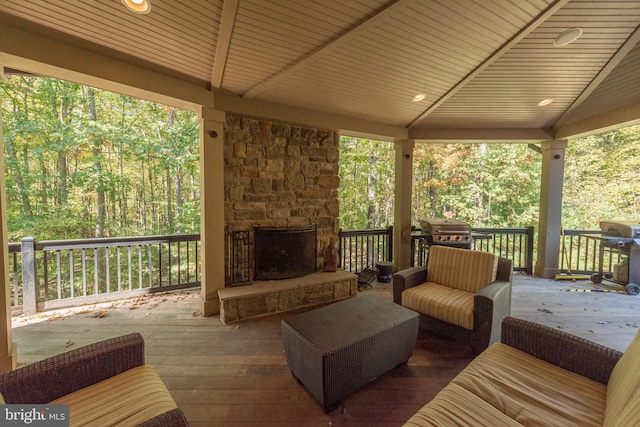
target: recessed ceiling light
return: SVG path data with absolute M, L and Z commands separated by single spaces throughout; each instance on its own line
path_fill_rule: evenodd
M 581 28 L 573 28 L 564 32 L 557 36 L 553 43 L 554 46 L 559 47 L 568 45 L 574 42 L 582 35 L 583 31 Z
M 547 98 L 542 100 L 536 105 L 541 106 L 545 106 L 550 104 L 555 101 L 551 98 Z
M 122 3 L 133 12 L 141 14 L 145 14 L 149 13 L 151 9 L 151 5 L 149 0 L 122 0 Z
M 424 100 L 426 96 L 424 93 L 419 93 L 421 94 L 418 94 L 413 97 L 413 101 L 417 102 L 420 101 Z

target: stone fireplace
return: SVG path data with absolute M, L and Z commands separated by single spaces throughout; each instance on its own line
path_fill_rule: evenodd
M 357 276 L 343 271 L 323 272 L 325 250 L 329 247 L 338 248 L 338 195 L 339 179 L 338 175 L 339 137 L 337 132 L 228 114 L 226 118 L 224 143 L 225 165 L 225 194 L 224 207 L 227 236 L 226 245 L 227 287 L 218 291 L 220 299 L 220 319 L 226 323 L 329 302 L 357 295 Z M 278 248 L 279 234 L 269 234 L 266 245 L 275 257 L 266 260 L 268 266 L 263 268 L 260 252 L 253 246 L 262 245 L 255 237 L 255 230 L 306 230 L 314 228 L 314 243 L 303 251 Z M 288 263 L 299 252 L 305 252 L 304 259 L 295 262 L 306 266 L 298 269 L 296 278 L 283 278 L 291 267 Z M 270 266 L 275 261 L 286 265 L 273 278 Z M 238 274 L 237 267 L 243 268 L 244 273 Z
M 242 266 L 248 271 L 239 281 L 233 272 L 227 272 L 227 285 L 231 286 L 240 281 L 248 283 L 257 279 L 254 275 L 256 258 L 254 254 L 255 237 L 253 232 L 255 228 L 276 228 L 290 229 L 316 226 L 315 267 L 312 271 L 322 270 L 324 250 L 331 244 L 333 248 L 338 248 L 338 195 L 339 179 L 338 175 L 339 137 L 336 132 L 293 125 L 228 114 L 226 119 L 224 144 L 225 164 L 225 225 L 228 233 L 246 233 L 251 250 L 246 251 L 227 249 L 227 268 Z
M 316 272 L 317 248 L 317 241 L 316 225 L 306 227 L 255 227 L 254 232 L 254 280 L 277 280 L 301 277 Z

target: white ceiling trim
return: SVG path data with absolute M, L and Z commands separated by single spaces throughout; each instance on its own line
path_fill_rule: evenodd
M 526 143 L 548 141 L 555 139 L 549 133 L 542 129 L 538 128 L 415 128 L 409 130 L 408 137 L 417 142 L 448 142 L 485 143 L 489 141 L 493 142 L 508 143 Z
M 220 89 L 221 87 L 228 56 L 228 52 L 235 24 L 236 16 L 239 0 L 226 0 L 224 3 L 221 19 L 218 41 L 216 49 L 211 80 L 212 89 Z
M 420 115 L 406 126 L 410 129 L 416 127 L 424 119 L 465 86 L 492 64 L 506 53 L 529 34 L 565 5 L 570 0 L 558 0 L 550 6 L 542 13 L 489 57 L 454 86 L 435 102 Z
M 572 139 L 580 137 L 609 131 L 629 126 L 640 124 L 640 102 L 634 105 L 624 106 L 593 117 L 588 117 L 579 121 L 569 123 L 558 129 L 554 135 L 556 139 Z

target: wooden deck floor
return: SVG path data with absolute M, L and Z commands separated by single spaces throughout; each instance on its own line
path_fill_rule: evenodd
M 14 318 L 13 337 L 18 346 L 19 364 L 26 364 L 86 344 L 133 331 L 142 332 L 146 342 L 147 362 L 155 366 L 177 403 L 184 411 L 192 426 L 278 426 L 399 426 L 450 381 L 471 359 L 465 346 L 420 332 L 415 351 L 407 366 L 391 371 L 346 398 L 339 409 L 325 415 L 308 392 L 293 379 L 286 365 L 281 342 L 280 320 L 291 313 L 224 326 L 217 318 L 202 318 L 198 311 L 199 294 L 195 291 L 182 291 L 177 293 L 146 297 L 113 303 Z M 514 282 L 512 315 L 549 325 L 623 351 L 640 327 L 640 299 L 617 291 L 622 287 L 594 285 L 589 282 L 559 282 L 516 274 Z M 374 288 L 362 291 L 391 299 L 391 285 L 374 283 Z

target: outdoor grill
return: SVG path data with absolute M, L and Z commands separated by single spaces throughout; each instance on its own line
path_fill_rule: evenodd
M 600 283 L 605 279 L 624 286 L 626 292 L 631 295 L 637 295 L 640 291 L 640 222 L 636 221 L 600 221 L 600 227 L 603 234 L 599 237 L 600 243 L 599 272 L 591 275 L 591 281 L 595 283 Z M 603 268 L 604 260 L 606 255 L 617 255 L 617 257 L 611 256 L 608 258 L 620 261 L 612 265 L 612 271 L 608 272 L 603 272 Z
M 474 239 L 471 233 L 471 226 L 467 223 L 456 219 L 436 218 L 426 218 L 428 219 L 419 220 L 422 232 L 425 234 L 425 240 L 429 246 L 436 245 L 441 245 L 461 248 L 470 249 L 473 243 Z

